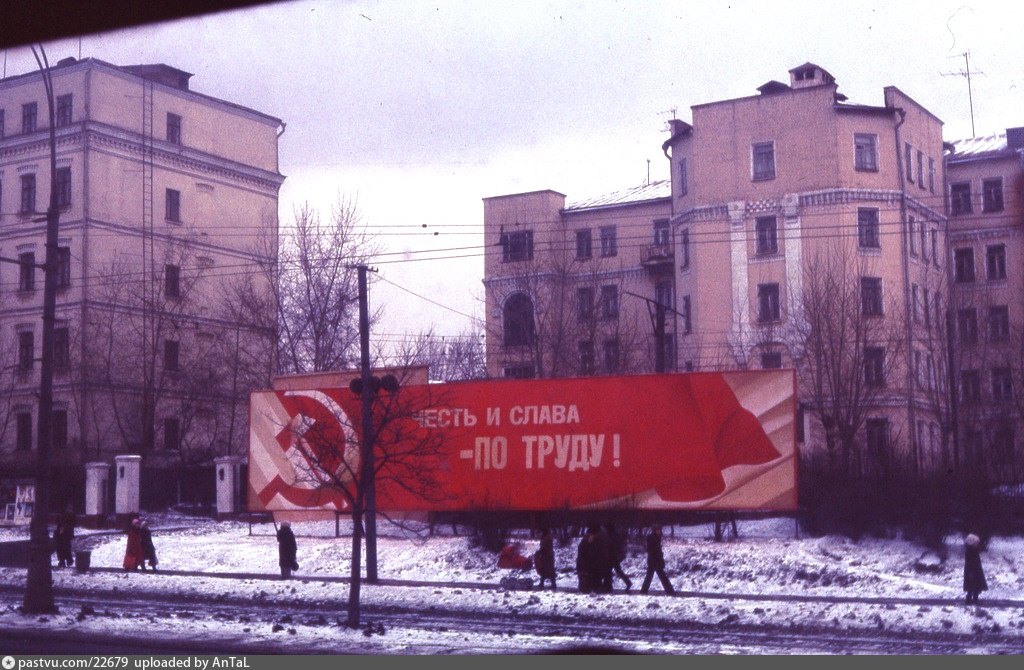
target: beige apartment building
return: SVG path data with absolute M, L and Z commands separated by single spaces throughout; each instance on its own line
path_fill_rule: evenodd
M 657 370 L 656 341 L 669 350 L 663 370 L 711 370 L 795 367 L 802 413 L 798 438 L 805 453 L 826 453 L 861 472 L 902 466 L 922 470 L 936 469 L 954 458 L 949 409 L 945 324 L 949 268 L 946 260 L 945 169 L 941 121 L 896 87 L 885 87 L 878 105 L 849 103 L 828 71 L 809 62 L 790 71 L 789 84 L 770 80 L 752 96 L 692 106 L 692 121 L 671 120 L 669 137 L 662 148 L 671 165 L 670 196 L 643 198 L 616 197 L 567 206 L 563 195 L 549 191 L 485 198 L 488 370 L 495 376 L 545 376 Z M 643 300 L 623 298 L 636 294 L 668 307 L 664 338 L 658 337 Z M 618 312 L 590 307 L 613 293 L 619 297 Z M 620 252 L 608 257 L 600 240 L 615 234 Z M 616 342 L 615 356 L 601 353 Z
M 551 190 L 484 198 L 486 325 L 487 370 L 492 377 L 558 377 L 674 370 L 677 309 L 673 309 L 674 251 L 670 236 L 671 190 L 668 181 L 657 181 L 620 192 L 566 205 L 566 196 Z
M 958 393 L 952 398 L 957 404 L 957 428 L 964 458 L 974 465 L 983 465 L 994 480 L 1017 482 L 1023 470 L 1019 442 L 1024 405 L 1024 297 L 1024 241 L 1024 128 L 1009 128 L 1004 134 L 953 141 L 947 159 L 950 197 L 949 242 L 952 271 L 951 315 L 954 335 L 951 360 Z
M 239 296 L 269 296 L 261 269 L 276 256 L 278 192 L 284 178 L 278 169 L 278 139 L 285 126 L 278 118 L 191 90 L 191 74 L 166 65 L 117 66 L 94 59 L 68 58 L 52 67 L 57 173 L 50 175 L 49 109 L 42 74 L 36 71 L 0 80 L 0 258 L 0 349 L 3 353 L 0 390 L 0 480 L 31 476 L 34 462 L 41 346 L 45 220 L 52 180 L 56 180 L 59 221 L 57 320 L 55 328 L 53 445 L 54 505 L 81 504 L 81 477 L 86 463 L 111 462 L 116 454 L 142 455 L 142 506 L 212 498 L 214 457 L 246 455 L 248 391 L 270 384 L 276 334 L 239 310 Z

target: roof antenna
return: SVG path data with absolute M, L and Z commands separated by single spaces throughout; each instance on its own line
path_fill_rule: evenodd
M 650 170 L 651 160 L 647 158 L 647 179 L 645 185 L 648 186 L 650 185 Z
M 958 72 L 942 73 L 943 76 L 962 76 L 966 78 L 968 86 L 969 103 L 972 129 L 972 138 L 976 137 L 974 115 L 972 90 L 971 81 L 971 71 L 969 61 L 969 50 L 961 54 L 965 60 L 965 69 Z M 977 71 L 973 74 L 985 74 Z

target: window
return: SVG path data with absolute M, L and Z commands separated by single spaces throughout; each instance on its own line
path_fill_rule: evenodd
M 916 386 L 919 388 L 923 388 L 923 376 L 922 355 L 920 351 L 913 351 L 914 369 L 914 375 Z
M 592 258 L 592 234 L 590 229 L 576 230 L 576 256 L 577 260 L 586 260 Z
M 677 162 L 679 179 L 678 178 L 679 191 L 678 195 L 682 196 L 688 194 L 688 186 L 687 163 L 684 157 Z
M 617 318 L 619 309 L 618 302 L 618 290 L 616 285 L 606 285 L 601 287 L 601 317 L 604 319 L 610 319 Z
M 603 351 L 604 369 L 606 373 L 613 373 L 618 371 L 619 365 L 619 344 L 617 340 L 606 340 L 603 344 Z
M 670 229 L 668 220 L 659 220 L 654 222 L 654 245 L 667 246 L 670 244 Z
M 995 341 L 1005 340 L 1009 338 L 1009 317 L 1008 306 L 1002 305 L 1000 306 L 989 306 L 988 313 L 989 339 Z
M 533 231 L 517 231 L 512 233 L 501 233 L 500 242 L 503 252 L 503 262 L 516 262 L 533 260 Z
M 577 289 L 577 313 L 578 321 L 583 322 L 590 321 L 594 315 L 593 311 L 594 303 L 594 290 L 590 287 L 582 287 Z
M 905 143 L 904 150 L 904 159 L 906 180 L 912 183 L 913 181 L 912 149 L 910 143 Z
M 56 253 L 57 275 L 57 288 L 68 288 L 71 284 L 71 259 L 70 248 L 66 247 L 58 247 Z
M 72 122 L 72 107 L 73 99 L 72 94 L 57 96 L 56 100 L 55 121 L 56 127 L 62 127 L 69 126 Z
M 68 440 L 68 420 L 67 411 L 63 409 L 54 409 L 51 413 L 51 445 L 54 449 L 63 450 L 67 448 Z
M 776 217 L 770 216 L 768 217 L 758 217 L 756 220 L 756 253 L 761 255 L 778 253 L 777 224 Z
M 774 142 L 763 142 L 752 145 L 752 178 L 754 181 L 775 179 Z
M 178 418 L 165 418 L 163 421 L 163 449 L 169 451 L 176 451 L 180 449 L 180 424 Z
M 961 400 L 965 403 L 971 404 L 979 402 L 981 397 L 980 388 L 980 375 L 978 370 L 972 369 L 968 369 L 961 372 Z
M 174 340 L 164 340 L 163 357 L 163 368 L 167 371 L 175 371 L 179 370 L 179 342 Z
M 16 429 L 16 449 L 19 451 L 31 451 L 32 445 L 32 416 L 30 412 L 23 411 L 16 414 L 16 420 L 17 424 Z
M 884 369 L 884 360 L 885 352 L 884 348 L 878 347 L 865 347 L 864 352 L 864 384 L 870 387 L 877 387 L 884 386 L 885 382 Z
M 760 357 L 761 367 L 763 369 L 777 369 L 782 368 L 782 353 L 778 351 L 766 351 L 761 353 Z
M 780 287 L 778 283 L 758 284 L 758 321 L 762 323 L 772 322 L 780 320 L 781 316 L 780 307 Z
M 671 309 L 673 306 L 673 282 L 670 280 L 664 280 L 656 283 L 655 288 L 655 302 L 658 304 Z
M 950 203 L 951 213 L 953 216 L 973 213 L 972 212 L 971 195 L 970 182 L 955 183 L 950 185 Z
M 974 260 L 973 248 L 954 249 L 955 275 L 955 279 L 957 283 L 970 283 L 975 281 Z
M 167 116 L 167 127 L 166 138 L 168 142 L 181 145 L 181 139 L 182 119 L 179 115 L 168 113 Z
M 18 331 L 18 369 L 23 372 L 32 370 L 34 366 L 34 332 L 29 330 Z
M 165 267 L 165 297 L 170 298 L 180 298 L 180 269 L 178 265 L 167 264 Z
M 992 400 L 998 402 L 1010 401 L 1013 397 L 1012 380 L 1010 367 L 997 367 L 992 369 L 991 377 L 992 383 Z
M 680 232 L 680 247 L 681 269 L 688 269 L 690 264 L 690 248 L 689 229 L 682 229 Z
M 911 302 L 912 304 L 912 317 L 914 322 L 917 323 L 920 321 L 920 310 L 919 287 L 916 283 L 912 285 L 912 290 L 911 294 L 912 298 Z
M 917 244 L 916 240 L 917 228 L 917 224 L 915 218 L 911 216 L 908 221 L 909 243 L 909 251 L 912 256 L 917 256 Z M 924 225 L 922 221 L 922 226 Z
M 877 209 L 871 208 L 858 208 L 858 232 L 859 246 L 862 248 L 880 248 L 879 219 L 879 214 Z
M 665 371 L 676 371 L 676 351 L 674 338 L 672 333 L 665 333 L 663 342 L 664 346 L 663 354 L 664 366 Z
M 166 189 L 165 218 L 170 221 L 181 222 L 180 213 L 180 192 L 173 189 Z
M 933 158 L 929 157 L 928 162 L 928 188 L 929 192 L 934 193 L 935 175 L 935 162 Z
M 991 281 L 1006 280 L 1006 249 L 1004 244 L 997 245 L 988 245 L 986 252 L 987 278 Z
M 33 102 L 22 105 L 22 132 L 25 134 L 35 132 L 37 125 L 37 103 Z
M 64 168 L 58 168 L 55 174 L 55 180 L 57 203 L 57 207 L 67 207 L 71 205 L 72 197 L 72 188 L 71 169 L 66 167 Z
M 867 418 L 865 421 L 865 438 L 867 450 L 874 460 L 884 459 L 887 458 L 889 443 L 889 421 L 885 418 Z
M 55 370 L 62 371 L 68 368 L 70 360 L 70 344 L 68 327 L 54 327 L 53 360 L 53 365 Z
M 876 148 L 877 136 L 873 134 L 865 134 L 857 133 L 854 136 L 855 152 L 855 169 L 865 171 L 878 171 L 877 158 L 877 150 Z
M 615 226 L 600 227 L 601 257 L 612 257 L 617 255 L 617 235 Z
M 917 164 L 917 181 L 920 189 L 925 190 L 924 177 L 924 164 L 923 155 L 922 151 L 918 150 L 916 154 Z
M 957 313 L 958 333 L 960 342 L 965 345 L 977 343 L 978 339 L 977 311 L 974 307 L 968 308 L 959 309 Z
M 881 278 L 875 277 L 861 277 L 861 286 L 862 312 L 863 316 L 882 316 L 883 312 L 882 289 L 882 282 Z
M 1003 211 L 1003 182 L 1002 178 L 997 178 L 983 180 L 982 184 L 983 188 L 983 212 L 986 213 Z
M 19 290 L 26 291 L 35 290 L 35 256 L 34 252 L 24 252 L 19 255 Z
M 5 136 L 5 110 L 0 109 L 0 140 Z
M 923 292 L 923 303 L 924 319 L 926 327 L 931 328 L 931 303 L 929 289 L 924 287 Z
M 517 366 L 503 367 L 503 375 L 505 378 L 520 379 L 529 379 L 535 377 L 535 371 L 533 365 L 521 365 Z
M 928 234 L 924 220 L 922 221 L 920 227 L 920 235 L 921 257 L 923 262 L 927 263 L 929 260 L 928 248 L 927 244 L 928 240 Z
M 535 335 L 534 325 L 533 304 L 529 297 L 522 293 L 516 293 L 506 301 L 503 312 L 503 341 L 505 346 L 512 346 L 529 345 L 533 343 Z
M 933 228 L 930 232 L 931 247 L 932 253 L 932 259 L 935 267 L 939 267 L 938 238 L 938 233 L 937 229 Z
M 579 369 L 581 374 L 589 375 L 594 373 L 595 369 L 595 353 L 593 341 L 583 341 L 578 344 L 578 349 Z
M 30 214 L 36 212 L 36 178 L 35 174 L 25 174 L 20 176 L 21 188 L 20 214 Z
M 691 297 L 687 295 L 683 297 L 681 306 L 683 334 L 690 334 L 692 331 L 691 304 Z

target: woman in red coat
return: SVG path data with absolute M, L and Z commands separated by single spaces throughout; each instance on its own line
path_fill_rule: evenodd
M 123 566 L 125 570 L 135 570 L 143 566 L 145 558 L 143 552 L 141 532 L 141 524 L 140 519 L 136 517 L 132 521 L 127 531 L 127 543 Z

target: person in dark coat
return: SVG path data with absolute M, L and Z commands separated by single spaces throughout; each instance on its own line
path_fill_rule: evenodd
M 596 528 L 590 527 L 586 532 L 578 545 L 577 562 L 578 587 L 580 592 L 589 593 L 599 591 L 601 583 L 601 550 L 598 544 Z
M 665 563 L 662 546 L 662 530 L 660 526 L 654 526 L 647 538 L 647 572 L 641 588 L 641 593 L 646 594 L 649 590 L 653 576 L 657 574 L 666 593 L 670 595 L 676 593 L 665 572 Z
M 616 575 L 625 583 L 626 591 L 630 590 L 632 585 L 632 581 L 622 568 L 621 563 L 626 557 L 626 546 L 625 539 L 618 532 L 613 523 L 606 526 L 607 535 L 609 542 L 610 566 L 610 571 Z M 611 591 L 611 575 L 608 576 L 609 581 L 608 586 Z
M 963 588 L 966 593 L 966 604 L 979 603 L 979 596 L 981 592 L 987 590 L 987 583 L 980 559 L 980 539 L 977 535 L 969 534 L 965 539 L 965 560 L 964 567 Z
M 556 590 L 556 576 L 554 547 L 552 535 L 548 529 L 544 528 L 541 535 L 540 542 L 540 547 L 534 555 L 534 560 L 535 568 L 540 578 L 539 586 L 542 590 L 546 580 L 550 580 L 552 590 Z
M 595 562 L 595 570 L 597 574 L 597 580 L 596 591 L 609 594 L 612 590 L 613 560 L 612 555 L 611 540 L 607 531 L 603 526 L 596 526 L 593 530 L 595 537 L 595 543 L 597 547 Z
M 277 538 L 279 553 L 279 562 L 282 578 L 289 578 L 293 570 L 297 570 L 299 566 L 297 562 L 297 545 L 295 537 L 288 521 L 282 521 L 280 528 L 277 531 Z
M 131 522 L 127 530 L 127 543 L 125 556 L 123 562 L 123 566 L 125 570 L 136 570 L 144 565 L 144 559 L 141 540 L 141 520 L 136 516 Z
M 158 562 L 156 554 L 155 547 L 153 543 L 151 530 L 147 521 L 143 520 L 140 525 L 140 538 L 142 550 L 142 554 L 144 559 L 140 567 L 145 571 L 147 561 L 151 569 L 156 570 Z
M 75 564 L 72 549 L 76 519 L 74 512 L 69 506 L 58 518 L 57 525 L 54 532 L 54 538 L 58 567 L 71 567 Z

